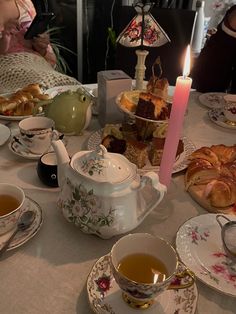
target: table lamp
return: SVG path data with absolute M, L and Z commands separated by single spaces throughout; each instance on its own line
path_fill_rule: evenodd
M 140 47 L 136 51 L 137 59 L 137 63 L 135 69 L 136 89 L 143 89 L 143 82 L 146 68 L 145 63 L 146 57 L 149 52 L 143 47 L 159 47 L 165 44 L 170 41 L 169 37 L 157 22 L 151 14 L 150 11 L 154 4 L 153 2 L 136 0 L 133 4 L 133 6 L 137 13 L 136 15 L 121 33 L 117 38 L 117 42 L 124 46 L 129 47 Z

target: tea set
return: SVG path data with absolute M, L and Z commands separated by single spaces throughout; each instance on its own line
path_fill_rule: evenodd
M 148 172 L 143 175 L 139 174 L 135 165 L 122 155 L 108 152 L 102 144 L 91 150 L 80 150 L 70 157 L 64 144 L 60 137 L 60 133 L 71 135 L 80 135 L 88 126 L 91 119 L 91 97 L 81 88 L 74 91 L 66 91 L 56 95 L 53 99 L 39 103 L 36 107 L 36 111 L 43 108 L 45 116 L 35 116 L 24 119 L 19 122 L 19 133 L 10 144 L 11 149 L 22 156 L 22 151 L 37 161 L 36 171 L 41 183 L 51 187 L 59 187 L 57 204 L 66 220 L 78 227 L 84 233 L 98 236 L 102 239 L 109 239 L 115 236 L 122 236 L 115 243 L 108 254 L 100 258 L 93 266 L 87 281 L 87 287 L 90 304 L 95 313 L 113 313 L 112 307 L 124 307 L 127 314 L 132 313 L 133 309 L 147 310 L 155 314 L 159 306 L 167 306 L 168 298 L 174 299 L 173 292 L 181 296 L 181 290 L 188 289 L 189 293 L 193 295 L 191 307 L 195 310 L 197 299 L 197 292 L 194 273 L 186 266 L 180 262 L 176 250 L 167 241 L 159 237 L 146 233 L 131 233 L 161 202 L 167 191 L 167 187 L 160 183 L 157 172 Z M 42 224 L 42 213 L 32 200 L 26 198 L 23 190 L 17 186 L 4 183 L 0 185 L 0 195 L 5 193 L 15 197 L 18 202 L 17 207 L 7 215 L 0 216 L 0 235 L 6 235 L 5 245 L 0 246 L 0 254 L 10 248 L 19 230 L 29 230 L 22 242 L 34 235 Z M 130 277 L 130 266 L 125 262 L 126 257 L 135 258 L 136 254 L 143 254 L 145 259 L 151 254 L 156 261 L 156 265 L 163 264 L 166 272 L 157 270 L 153 277 L 158 279 L 157 272 L 161 274 L 161 279 L 150 282 L 141 281 L 135 277 Z M 220 222 L 218 217 L 224 244 L 224 233 L 229 221 L 224 225 Z M 139 273 L 146 264 L 148 272 L 153 269 L 147 261 L 140 265 Z M 122 272 L 120 267 L 122 263 L 127 266 L 127 274 Z M 115 293 L 116 297 L 113 301 L 108 298 L 109 293 Z M 106 280 L 107 288 L 103 285 L 99 286 L 101 280 Z M 111 308 L 111 312 L 105 311 L 103 307 Z M 182 307 L 179 313 L 185 313 Z M 65 101 L 68 105 L 65 111 Z M 28 206 L 24 205 L 28 199 Z M 16 148 L 22 149 L 20 153 Z M 108 281 L 113 280 L 113 285 Z M 123 300 L 122 306 L 119 300 Z M 106 272 L 107 278 L 103 277 Z

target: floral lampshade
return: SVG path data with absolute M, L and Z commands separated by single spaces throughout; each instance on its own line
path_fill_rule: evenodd
M 143 46 L 152 47 L 158 47 L 163 45 L 170 41 L 169 37 L 157 22 L 151 14 L 150 11 L 154 3 L 143 1 L 136 1 L 133 5 L 137 13 L 137 14 L 131 21 L 117 38 L 117 42 L 124 46 L 129 47 L 138 47 L 143 48 Z

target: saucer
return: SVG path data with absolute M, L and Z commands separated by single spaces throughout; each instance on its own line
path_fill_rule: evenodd
M 37 160 L 43 155 L 41 154 L 35 154 L 30 152 L 20 141 L 20 136 L 18 135 L 14 135 L 11 140 L 11 141 L 8 146 L 11 151 L 16 155 L 27 159 L 33 160 Z M 67 144 L 67 141 L 64 136 L 63 139 L 63 141 L 66 147 Z M 51 146 L 47 152 L 53 151 L 53 149 Z
M 210 109 L 221 108 L 225 105 L 224 96 L 227 94 L 225 93 L 215 92 L 211 92 L 209 93 L 204 93 L 199 96 L 199 100 L 201 104 L 209 108 Z
M 20 141 L 20 139 L 19 135 L 16 135 L 12 137 L 11 141 L 8 146 L 11 151 L 16 155 L 21 157 L 33 160 L 38 160 L 41 156 L 43 154 L 34 154 L 29 151 Z
M 211 121 L 222 127 L 236 130 L 236 125 L 232 125 L 226 118 L 223 111 L 223 108 L 217 108 L 209 111 L 208 112 L 209 117 Z
M 188 268 L 192 270 L 198 279 L 208 286 L 220 292 L 233 297 L 236 297 L 236 286 L 235 282 L 236 276 L 236 264 L 226 256 L 221 236 L 221 228 L 216 219 L 217 214 L 204 214 L 191 218 L 184 223 L 179 229 L 176 236 L 176 249 L 180 258 Z M 235 215 L 224 215 L 231 220 L 236 221 Z
M 42 224 L 43 220 L 42 214 L 42 210 L 38 203 L 26 196 L 26 201 L 25 199 L 26 205 L 24 211 L 31 210 L 35 212 L 35 218 L 33 222 L 30 227 L 23 231 L 21 231 L 17 232 L 17 233 L 7 249 L 8 251 L 16 248 L 22 245 L 32 238 L 39 230 Z M 14 230 L 12 230 L 0 236 L 0 249 L 1 249 L 7 239 L 10 237 Z
M 90 305 L 93 311 L 98 314 L 130 314 L 134 313 L 157 314 L 171 314 L 175 313 L 182 314 L 194 314 L 196 309 L 198 294 L 197 288 L 195 284 L 189 288 L 176 290 L 167 290 L 161 294 L 153 305 L 147 309 L 143 310 L 136 310 L 128 306 L 122 299 L 122 293 L 115 281 L 110 266 L 109 255 L 105 255 L 95 262 L 89 275 L 87 281 L 87 292 Z

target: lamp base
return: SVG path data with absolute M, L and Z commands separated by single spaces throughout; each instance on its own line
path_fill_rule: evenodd
M 143 85 L 145 73 L 146 68 L 145 63 L 146 58 L 149 53 L 147 50 L 136 50 L 135 52 L 137 56 L 137 63 L 135 69 L 135 74 L 136 84 L 135 89 L 140 90 L 144 89 Z

